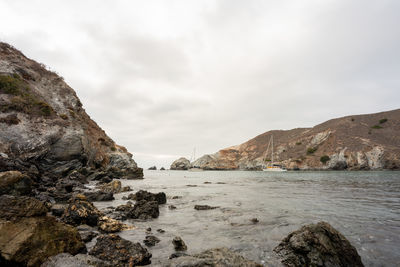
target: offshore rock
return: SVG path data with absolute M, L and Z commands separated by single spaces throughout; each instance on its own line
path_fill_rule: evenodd
M 142 265 L 146 265 L 151 263 L 150 259 L 152 256 L 149 252 L 138 243 L 133 243 L 118 236 L 118 235 L 111 234 L 109 235 L 102 235 L 97 238 L 97 242 L 89 254 L 94 256 L 102 260 L 110 262 L 117 267 L 133 266 Z
M 100 190 L 101 191 L 116 194 L 116 193 L 120 193 L 122 190 L 121 182 L 118 180 L 114 180 L 110 182 L 109 183 L 98 186 L 98 187 Z
M 177 236 L 172 240 L 173 247 L 174 246 L 175 251 L 186 251 L 187 249 L 187 247 L 185 243 L 182 239 L 181 237 Z
M 181 157 L 173 162 L 170 167 L 171 170 L 187 170 L 191 168 L 191 164 L 189 160 L 183 157 Z
M 159 205 L 160 204 L 165 204 L 166 202 L 166 195 L 164 192 L 154 193 L 149 192 L 147 191 L 141 190 L 133 194 L 131 194 L 127 197 L 130 199 L 138 201 L 142 200 L 151 201 L 157 201 Z
M 215 249 L 211 249 L 195 255 L 189 256 L 180 256 L 171 260 L 163 266 L 176 267 L 180 266 L 191 267 L 211 266 L 220 267 L 260 267 L 264 266 L 253 261 L 249 260 L 238 254 L 233 252 L 226 248 L 217 248 Z
M 127 214 L 129 218 L 145 220 L 149 219 L 156 218 L 159 216 L 159 211 L 158 202 L 154 201 L 151 201 L 141 200 L 136 202 L 133 208 L 129 210 Z
M 134 227 L 133 226 L 129 226 L 114 219 L 110 218 L 106 216 L 103 216 L 98 219 L 98 226 L 101 231 L 107 233 L 112 233 L 119 232 L 123 230 L 134 229 Z
M 6 172 L 1 172 L 0 175 L 0 195 L 5 194 L 18 195 L 16 196 L 23 195 L 27 195 L 31 194 L 33 182 L 31 178 L 26 175 L 25 175 L 18 171 L 8 171 Z
M 48 211 L 45 205 L 40 201 L 34 198 L 25 196 L 18 197 L 14 196 L 6 195 L 2 195 L 0 198 L 0 218 L 8 220 L 16 218 L 27 217 L 42 216 L 46 215 L 47 211 Z
M 304 226 L 300 229 L 289 234 L 273 251 L 280 257 L 283 264 L 290 267 L 307 266 L 336 267 L 341 267 L 350 266 L 359 267 L 364 266 L 361 261 L 361 259 L 356 250 L 343 235 L 326 222 L 320 222 L 317 224 L 312 224 Z
M 46 262 L 41 265 L 41 267 L 112 267 L 114 266 L 109 263 L 101 260 L 93 256 L 85 254 L 78 254 L 74 256 L 68 253 L 63 253 L 56 255 L 49 258 Z
M 195 205 L 194 208 L 196 210 L 208 210 L 215 209 L 219 208 L 217 206 L 201 205 Z
M 85 224 L 92 226 L 96 226 L 98 223 L 99 217 L 104 216 L 92 203 L 88 201 L 84 195 L 75 195 L 70 201 L 69 205 L 65 210 L 62 216 L 61 220 L 66 223 L 76 226 L 78 225 Z
M 149 247 L 151 246 L 155 246 L 156 244 L 160 242 L 160 238 L 159 240 L 156 236 L 151 235 L 147 235 L 143 241 L 144 244 Z

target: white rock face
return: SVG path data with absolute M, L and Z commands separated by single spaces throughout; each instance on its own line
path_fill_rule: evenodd
M 312 139 L 310 143 L 311 146 L 315 146 L 321 144 L 323 142 L 330 136 L 331 132 L 332 131 L 323 131 L 325 132 L 321 132 L 315 135 Z
M 371 169 L 378 169 L 383 168 L 383 164 L 382 159 L 384 153 L 384 149 L 378 145 L 371 150 L 365 153 L 368 163 L 368 165 L 370 168 Z

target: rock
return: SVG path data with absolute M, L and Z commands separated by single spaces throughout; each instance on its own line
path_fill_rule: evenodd
M 0 250 L 1 256 L 7 262 L 13 266 L 17 265 L 38 266 L 50 256 L 65 252 L 76 254 L 86 249 L 76 229 L 68 225 L 56 221 L 55 217 L 42 216 L 40 217 L 26 217 L 11 221 L 2 221 L 0 224 Z
M 50 210 L 52 214 L 53 215 L 57 217 L 61 217 L 63 215 L 65 208 L 66 210 L 67 205 L 63 204 L 53 204 L 50 209 Z
M 161 233 L 165 233 L 165 230 L 161 229 L 157 229 L 157 232 Z
M 177 209 L 176 208 L 176 206 L 172 205 L 170 205 L 167 207 L 171 210 Z
M 251 221 L 254 225 L 255 224 L 259 222 L 260 221 L 256 218 L 252 218 Z
M 157 170 L 157 167 L 155 166 L 151 166 L 153 167 L 148 168 L 148 170 Z
M 124 186 L 123 188 L 122 186 L 121 192 L 127 192 L 132 191 L 132 188 L 129 186 Z
M 182 198 L 182 196 L 173 196 L 172 199 L 178 199 Z
M 48 211 L 45 205 L 40 201 L 34 198 L 25 196 L 18 197 L 14 196 L 6 195 L 2 195 L 0 198 L 0 218 L 8 220 L 15 218 L 27 217 L 42 216 L 46 215 L 47 211 Z
M 157 201 L 159 205 L 160 204 L 165 204 L 166 202 L 166 194 L 163 192 L 156 193 L 156 194 L 148 192 L 148 191 L 141 190 L 133 194 L 131 194 L 127 197 L 130 199 L 138 201 L 142 200 L 151 201 Z
M 186 253 L 182 252 L 176 252 L 172 253 L 169 257 L 169 259 L 172 259 L 184 256 L 190 256 Z
M 151 232 L 152 230 L 151 226 L 150 228 L 149 226 L 147 229 L 146 227 L 146 232 Z
M 195 205 L 194 208 L 196 210 L 209 210 L 218 208 L 220 207 L 215 206 L 215 207 L 207 205 Z
M 177 236 L 172 240 L 173 247 L 174 246 L 175 251 L 186 251 L 187 249 L 187 247 L 185 243 L 182 239 L 181 237 Z
M 120 193 L 122 189 L 121 182 L 118 180 L 113 180 L 112 182 L 102 185 L 98 187 L 100 190 L 101 191 L 111 193 L 109 192 L 116 194 L 116 193 Z
M 226 248 L 218 248 L 214 249 L 211 249 L 195 255 L 189 256 L 182 256 L 173 259 L 168 263 L 163 266 L 168 266 L 172 267 L 179 266 L 191 267 L 210 266 L 221 267 L 225 266 L 234 267 L 260 267 L 264 266 L 253 261 L 249 260 L 238 254 L 233 252 Z
M 113 195 L 113 192 L 95 191 L 93 192 L 85 192 L 83 193 L 87 199 L 87 200 L 92 202 L 99 201 L 110 201 L 115 199 Z
M 99 233 L 92 231 L 82 231 L 84 232 L 79 232 L 81 237 L 82 241 L 86 243 L 90 242 L 91 240 L 97 236 L 98 236 Z
M 0 175 L 0 195 L 7 194 L 20 196 L 21 195 L 28 195 L 32 193 L 32 188 L 33 182 L 31 178 L 26 175 L 25 175 L 18 171 L 8 171 L 6 172 L 1 172 Z
M 111 263 L 106 262 L 99 259 L 93 256 L 85 254 L 78 254 L 74 256 L 68 253 L 62 253 L 57 255 L 56 255 L 49 258 L 46 262 L 41 265 L 41 267 L 112 267 Z
M 163 167 L 161 167 L 160 170 L 165 170 L 165 168 Z
M 191 165 L 189 160 L 183 157 L 181 157 L 173 162 L 170 167 L 171 170 L 187 170 L 191 168 Z
M 150 258 L 151 260 L 152 255 L 144 248 L 138 243 L 133 243 L 118 236 L 118 235 L 111 234 L 109 235 L 101 235 L 97 238 L 97 242 L 89 254 L 94 256 L 102 260 L 110 262 L 114 265 L 113 266 L 119 267 L 142 265 L 146 265 L 151 263 Z
M 99 217 L 98 222 L 98 226 L 101 231 L 107 233 L 112 233 L 119 232 L 123 230 L 134 229 L 134 227 L 133 226 L 129 226 L 114 219 L 110 218 L 106 216 L 101 216 L 103 217 Z
M 154 246 L 158 243 L 161 242 L 159 241 L 161 240 L 156 237 L 152 235 L 149 235 L 145 237 L 145 241 L 144 239 L 143 242 L 145 245 L 151 247 L 149 246 Z
M 291 233 L 273 250 L 280 257 L 283 264 L 290 267 L 301 266 L 320 266 L 325 267 L 363 266 L 361 259 L 356 250 L 343 235 L 326 222 L 320 222 L 317 224 L 312 224 L 304 226 L 298 230 Z
M 99 217 L 104 216 L 92 203 L 88 202 L 84 195 L 77 195 L 71 199 L 69 205 L 65 210 L 62 216 L 61 220 L 69 224 L 76 226 L 82 224 L 86 224 L 92 226 L 96 226 L 98 222 Z
M 153 201 L 139 200 L 141 201 L 137 201 L 132 209 L 128 211 L 128 218 L 147 220 L 147 219 L 156 218 L 160 215 L 159 214 L 158 202 L 154 201 Z

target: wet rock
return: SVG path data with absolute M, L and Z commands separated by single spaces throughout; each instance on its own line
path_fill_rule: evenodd
M 76 226 L 82 224 L 86 224 L 92 226 L 96 226 L 98 222 L 99 217 L 104 216 L 92 203 L 88 201 L 84 195 L 76 195 L 71 199 L 69 204 L 61 218 L 63 222 Z
M 113 193 L 113 194 L 120 193 L 122 189 L 121 182 L 118 180 L 114 180 L 109 183 L 108 183 L 97 187 L 101 190 L 100 191 L 106 192 Z
M 170 205 L 167 207 L 171 210 L 177 209 L 176 208 L 176 206 L 172 205 Z
M 39 217 L 25 217 L 10 221 L 1 221 L 0 226 L 0 252 L 5 261 L 20 265 L 33 266 L 38 266 L 50 256 L 65 252 L 75 254 L 86 249 L 76 229 L 71 226 L 58 222 L 54 217 L 43 216 Z
M 304 226 L 298 230 L 291 233 L 273 250 L 280 257 L 283 264 L 290 267 L 301 266 L 324 266 L 328 267 L 363 266 L 361 259 L 356 250 L 343 235 L 326 222 L 320 222 L 317 224 L 312 224 Z
M 182 196 L 173 196 L 172 199 L 178 199 L 182 198 Z
M 18 171 L 9 171 L 5 172 L 1 172 L 0 175 L 0 195 L 7 194 L 20 196 L 21 195 L 27 195 L 31 194 L 33 182 L 31 178 L 26 175 L 25 175 Z
M 94 229 L 96 228 L 86 225 L 80 225 L 76 227 L 81 237 L 82 241 L 86 243 L 91 241 L 94 237 L 98 236 L 99 233 Z
M 169 259 L 172 259 L 184 256 L 190 256 L 186 253 L 182 252 L 174 252 L 176 253 L 172 253 L 169 257 Z
M 148 170 L 157 170 L 157 167 L 155 166 L 151 166 L 153 167 L 148 168 Z
M 121 192 L 127 192 L 132 191 L 132 188 L 129 186 L 125 186 L 121 188 Z
M 154 193 L 149 192 L 147 191 L 141 190 L 133 194 L 131 194 L 127 197 L 130 199 L 138 201 L 142 200 L 151 201 L 157 201 L 159 205 L 160 204 L 165 204 L 166 202 L 166 195 L 164 192 Z
M 252 218 L 251 221 L 254 225 L 255 224 L 259 222 L 260 221 L 256 218 Z
M 187 170 L 192 167 L 189 160 L 183 157 L 181 157 L 173 162 L 170 167 L 171 170 Z
M 182 239 L 181 237 L 177 236 L 172 240 L 173 247 L 174 246 L 175 251 L 186 251 L 187 249 L 187 247 L 185 243 Z
M 154 246 L 158 243 L 161 242 L 159 241 L 161 240 L 156 237 L 152 235 L 147 235 L 149 236 L 146 236 L 144 240 L 143 241 L 143 242 L 145 245 L 151 247 L 149 246 Z
M 98 222 L 98 226 L 101 231 L 107 233 L 112 233 L 119 232 L 123 230 L 133 229 L 134 228 L 133 226 L 129 226 L 114 219 L 110 218 L 106 216 L 101 216 L 103 217 L 99 217 Z
M 165 230 L 161 229 L 157 229 L 157 232 L 161 233 L 165 233 Z
M 212 207 L 214 206 L 204 205 L 196 205 L 195 204 L 194 209 L 199 210 L 209 210 L 218 208 L 220 208 L 216 206 Z
M 25 196 L 20 196 L 20 197 L 8 195 L 2 195 L 0 198 L 0 218 L 8 220 L 15 218 L 25 217 L 42 216 L 46 215 L 47 211 L 47 207 L 40 201 L 34 198 Z
M 151 232 L 152 230 L 151 226 L 150 228 L 149 226 L 147 229 L 146 227 L 146 232 Z
M 165 170 L 165 168 L 163 167 L 161 167 L 160 170 Z
M 46 262 L 41 265 L 41 267 L 112 267 L 111 263 L 103 261 L 93 256 L 85 254 L 78 254 L 74 256 L 68 253 L 63 253 L 56 255 L 49 258 Z
M 102 235 L 97 238 L 97 242 L 89 254 L 94 256 L 102 260 L 110 262 L 115 266 L 120 267 L 142 265 L 146 265 L 151 263 L 150 258 L 151 260 L 152 255 L 144 248 L 138 243 L 133 243 L 118 236 L 118 235 L 111 234 L 109 235 Z
M 57 217 L 61 217 L 63 215 L 65 208 L 66 210 L 67 205 L 63 204 L 53 204 L 50 209 L 50 210 L 52 214 L 53 215 Z
M 87 200 L 92 202 L 95 201 L 110 201 L 115 199 L 113 195 L 113 192 L 95 191 L 93 192 L 85 192 L 83 193 L 87 199 Z
M 197 187 L 197 185 L 193 185 L 189 184 L 185 186 L 189 187 Z
M 159 211 L 158 202 L 154 201 L 139 200 L 141 201 L 137 201 L 132 209 L 128 211 L 128 217 L 135 219 L 140 219 L 145 220 L 153 218 L 157 218 L 159 215 Z
M 249 260 L 238 254 L 233 252 L 226 248 L 218 248 L 214 249 L 211 249 L 195 255 L 189 256 L 182 256 L 173 259 L 168 263 L 163 266 L 181 266 L 190 267 L 211 266 L 220 267 L 224 266 L 235 267 L 262 267 L 262 265 L 250 260 Z
M 207 181 L 202 184 L 210 184 L 212 183 Z

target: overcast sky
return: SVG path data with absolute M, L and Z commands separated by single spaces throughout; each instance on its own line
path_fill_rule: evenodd
M 181 156 L 190 157 L 195 146 L 197 156 L 215 152 L 222 148 L 242 143 L 268 130 L 313 126 L 331 118 L 354 114 L 370 113 L 400 108 L 400 0 L 347 0 L 205 1 L 201 0 L 161 1 L 114 1 L 0 0 L 0 40 L 10 43 L 32 59 L 44 63 L 64 77 L 67 83 L 76 91 L 89 115 L 118 143 L 126 146 L 140 166 L 146 168 L 152 165 L 168 167 L 173 160 Z

